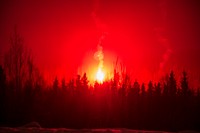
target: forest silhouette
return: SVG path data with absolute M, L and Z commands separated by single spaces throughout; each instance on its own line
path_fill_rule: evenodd
M 51 86 L 46 83 L 42 75 L 34 64 L 33 59 L 30 52 L 25 48 L 24 43 L 20 36 L 15 29 L 15 31 L 11 38 L 11 45 L 9 50 L 5 55 L 5 59 L 4 64 L 0 66 L 0 126 L 6 126 L 17 127 L 33 121 L 40 123 L 42 127 L 55 127 L 78 128 L 124 128 L 148 130 L 181 131 L 179 130 L 195 130 L 199 131 L 200 115 L 200 89 L 192 89 L 188 84 L 188 79 L 187 72 L 184 71 L 181 76 L 181 81 L 177 81 L 173 71 L 170 72 L 162 82 L 155 83 L 151 81 L 146 85 L 137 81 L 131 82 L 131 78 L 127 73 L 122 76 L 115 70 L 113 70 L 114 74 L 113 79 L 101 83 L 95 82 L 95 85 L 89 85 L 89 81 L 86 73 L 83 75 L 77 75 L 77 77 L 67 81 L 63 78 L 60 82 L 56 76 Z

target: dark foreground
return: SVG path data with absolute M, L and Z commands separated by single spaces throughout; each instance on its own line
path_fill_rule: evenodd
M 109 128 L 114 129 L 119 128 L 143 130 L 152 131 L 152 130 L 161 131 L 200 131 L 199 122 L 200 124 L 200 89 L 191 89 L 188 85 L 186 73 L 184 71 L 179 87 L 173 71 L 170 74 L 163 83 L 154 83 L 151 81 L 145 86 L 144 82 L 140 85 L 136 80 L 133 84 L 128 76 L 124 77 L 123 81 L 119 80 L 119 74 L 115 72 L 113 80 L 102 83 L 103 84 L 96 83 L 92 86 L 88 85 L 88 80 L 86 74 L 82 76 L 78 75 L 77 78 L 66 82 L 63 80 L 60 86 L 57 77 L 51 86 L 47 86 L 42 82 L 41 84 L 37 83 L 28 82 L 22 86 L 17 86 L 12 82 L 7 82 L 4 74 L 3 83 L 0 87 L 0 127 L 18 127 L 32 121 L 36 121 L 46 128 L 50 128 L 54 127 L 59 128 L 63 127 L 73 129 L 96 129 L 103 128 L 101 129 Z
M 122 129 L 75 129 L 59 128 L 32 128 L 28 127 L 30 128 L 23 127 L 17 128 L 1 127 L 0 129 L 0 133 L 77 133 L 81 132 L 86 133 L 171 133 L 173 132 L 157 131 L 152 131 L 138 130 Z M 191 131 L 180 131 L 178 132 L 176 133 L 197 133 L 199 132 Z
M 162 131 L 158 131 L 150 130 L 152 131 L 144 130 L 135 130 L 123 128 L 104 128 L 88 129 L 84 128 L 82 129 L 78 129 L 60 128 L 43 128 L 39 125 L 40 124 L 36 122 L 32 122 L 30 123 L 29 123 L 20 127 L 13 128 L 9 127 L 0 127 L 0 133 L 80 133 L 78 132 L 83 133 L 174 133 L 172 132 Z M 179 131 L 175 133 L 199 133 L 199 132 L 187 130 L 188 131 Z

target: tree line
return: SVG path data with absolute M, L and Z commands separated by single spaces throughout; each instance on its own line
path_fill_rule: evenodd
M 125 73 L 121 79 L 118 72 L 114 69 L 114 76 L 111 80 L 100 83 L 96 82 L 93 86 L 88 84 L 87 74 L 81 75 L 77 75 L 77 77 L 67 81 L 63 78 L 60 82 L 56 76 L 51 86 L 46 85 L 45 81 L 36 66 L 35 66 L 31 55 L 24 46 L 22 40 L 16 31 L 15 31 L 11 39 L 11 46 L 8 52 L 5 56 L 5 61 L 3 66 L 0 66 L 0 126 L 20 126 L 32 121 L 40 123 L 42 127 L 55 127 L 78 128 L 126 128 L 148 130 L 163 130 L 168 131 L 191 130 L 199 130 L 200 116 L 200 89 L 191 89 L 188 84 L 188 77 L 186 72 L 182 72 L 181 81 L 176 80 L 175 75 L 173 71 L 166 77 L 165 81 L 155 83 L 151 81 L 146 85 L 137 81 L 132 83 L 129 75 Z M 178 82 L 181 84 L 178 86 Z

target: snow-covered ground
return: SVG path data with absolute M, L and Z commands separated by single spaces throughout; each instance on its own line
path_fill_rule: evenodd
M 76 129 L 58 128 L 42 128 L 39 123 L 35 122 L 30 122 L 32 123 L 29 123 L 20 127 L 15 128 L 7 127 L 0 127 L 0 133 L 170 133 L 172 132 L 158 131 L 154 131 L 136 130 L 132 130 L 123 128 L 115 129 L 110 128 L 104 129 Z M 197 133 L 199 132 L 189 131 L 181 131 L 177 133 Z
M 12 132 L 17 133 L 81 133 L 79 132 L 84 133 L 168 133 L 170 132 L 158 131 L 149 131 L 137 130 L 121 129 L 80 129 L 78 130 L 74 129 L 58 128 L 46 128 L 30 127 L 24 127 L 14 128 L 4 127 L 0 127 L 0 133 L 14 133 Z M 196 133 L 198 132 L 190 131 L 181 131 L 179 132 L 177 133 Z

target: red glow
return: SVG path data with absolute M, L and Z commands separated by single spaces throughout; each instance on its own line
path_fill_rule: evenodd
M 119 64 L 123 64 L 126 68 L 127 72 L 129 72 L 133 79 L 138 79 L 139 81 L 158 80 L 172 69 L 179 75 L 183 69 L 191 71 L 196 85 L 199 81 L 200 65 L 198 60 L 199 54 L 199 39 L 198 35 L 199 27 L 199 15 L 196 11 L 197 7 L 192 3 L 185 1 L 181 2 L 176 1 L 150 1 L 146 0 L 138 1 L 132 1 L 122 0 L 116 1 L 108 0 L 94 0 L 90 1 L 55 1 L 47 2 L 37 1 L 1 2 L 1 10 L 4 14 L 0 15 L 1 24 L 0 41 L 1 42 L 0 51 L 2 57 L 6 50 L 9 42 L 9 38 L 15 24 L 17 24 L 20 33 L 24 39 L 24 43 L 31 48 L 35 61 L 46 78 L 48 80 L 52 81 L 56 75 L 60 79 L 64 77 L 69 78 L 73 77 L 80 73 L 88 72 L 88 76 L 95 75 L 98 67 L 98 63 L 93 57 L 102 33 L 106 33 L 105 39 L 103 40 L 102 45 L 104 52 L 104 67 L 106 70 L 106 76 L 113 72 L 113 65 L 117 58 L 121 58 Z

